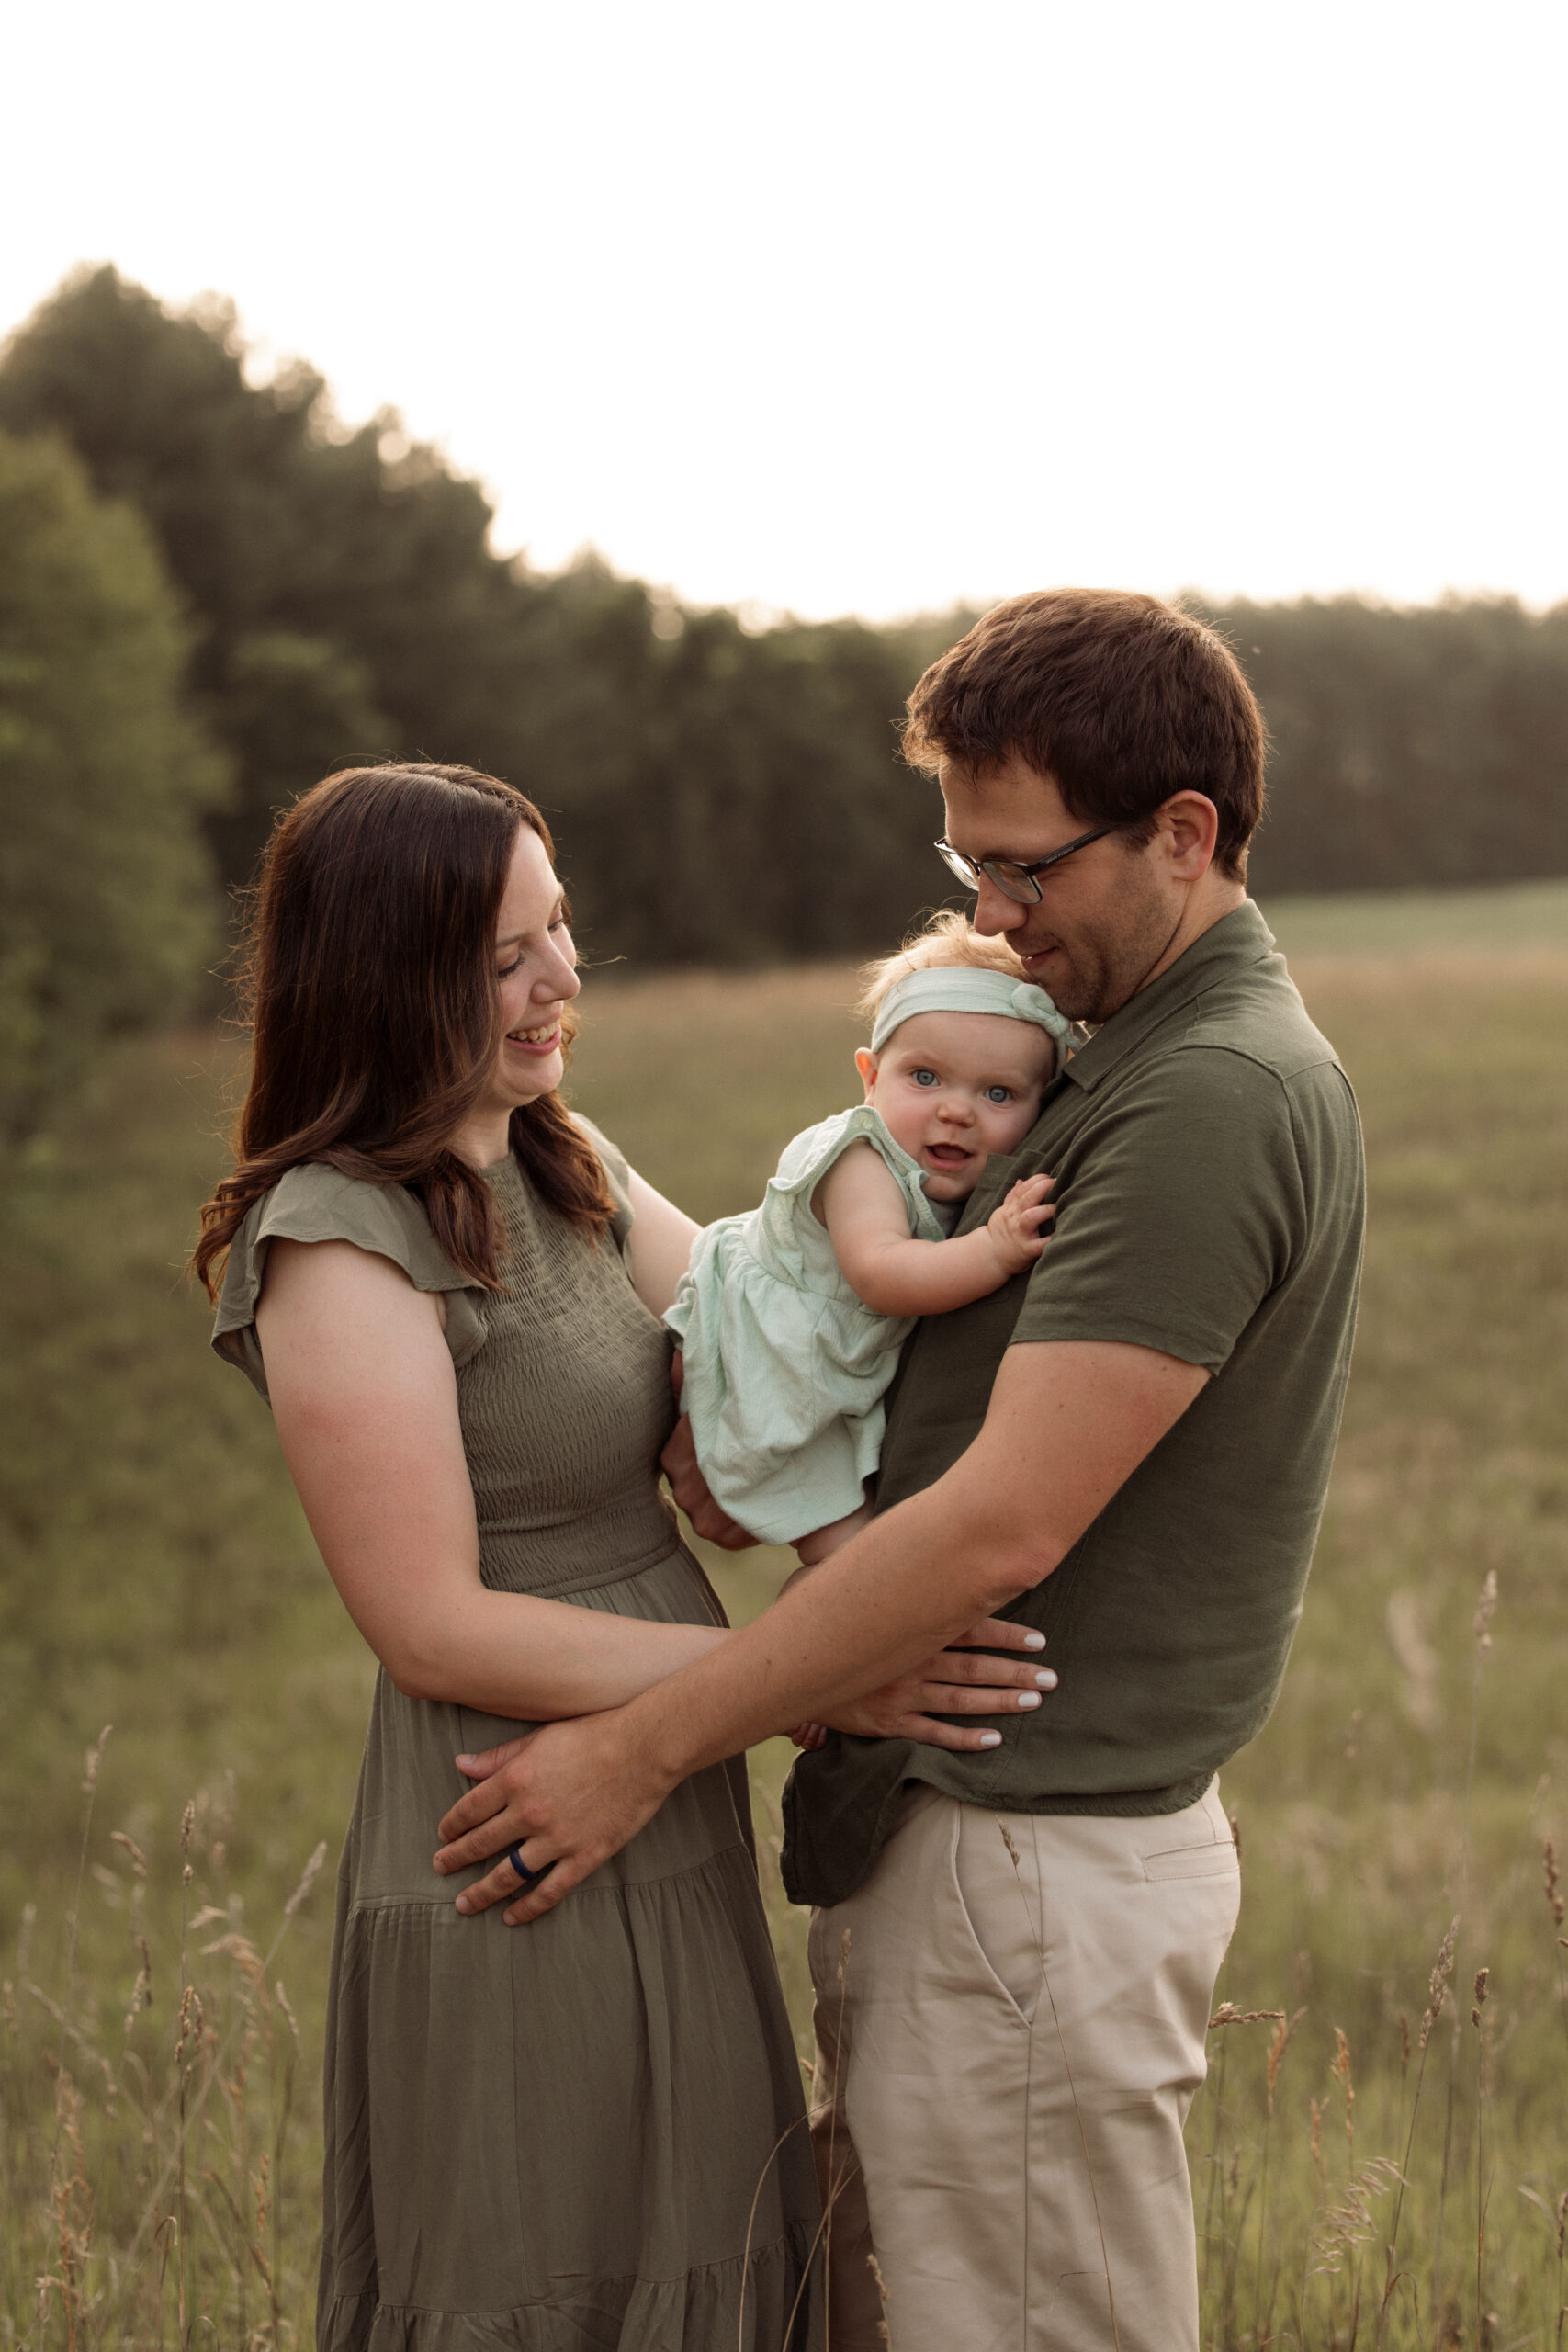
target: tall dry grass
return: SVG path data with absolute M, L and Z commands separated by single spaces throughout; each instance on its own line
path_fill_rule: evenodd
M 154 1887 L 144 1850 L 127 1830 L 102 1828 L 96 1802 L 108 1728 L 87 1752 L 82 1784 L 82 1838 L 52 1983 L 39 1981 L 37 1906 L 24 1905 L 12 1970 L 0 1984 L 0 2204 L 6 2218 L 0 2267 L 0 2342 L 86 2352 L 102 2347 L 220 2346 L 271 2352 L 310 2341 L 318 2153 L 313 2096 L 299 2104 L 302 2032 L 278 1970 L 283 1945 L 325 1861 L 324 1845 L 312 1852 L 264 1949 L 245 1928 L 243 1898 L 224 1884 L 232 1789 L 204 1792 L 186 1804 L 174 1849 L 174 1883 Z M 83 1903 L 95 1881 L 102 1897 L 97 1933 L 83 1943 Z M 105 1907 L 122 1931 L 111 1939 L 100 1932 Z
M 1374 1213 L 1357 1372 L 1306 1615 L 1277 1717 L 1224 1777 L 1243 1845 L 1243 1917 L 1217 1999 L 1210 2077 L 1189 2127 L 1208 2347 L 1563 2349 L 1568 2175 L 1568 1719 L 1562 1671 L 1568 1620 L 1568 956 L 1380 956 L 1303 967 L 1309 1003 L 1345 1053 L 1368 1123 Z M 132 1049 L 3 1210 L 0 1693 L 0 2346 L 88 2347 L 310 2345 L 319 2190 L 319 2077 L 329 1908 L 320 1884 L 289 1912 L 308 1857 L 348 1818 L 368 1686 L 365 1656 L 316 1564 L 257 1401 L 206 1354 L 204 1317 L 176 1280 L 192 1212 L 218 1162 L 211 1042 L 186 1038 Z M 779 975 L 590 991 L 581 1098 L 661 1189 L 705 1216 L 755 1198 L 783 1136 L 848 1097 L 847 975 Z M 782 1902 L 770 1848 L 787 1743 L 756 1752 L 757 1812 L 782 1972 L 807 2055 L 804 1922 Z M 738 1615 L 768 1599 L 781 1563 L 708 1557 Z M 118 1724 L 85 1795 L 81 1756 L 107 1720 Z

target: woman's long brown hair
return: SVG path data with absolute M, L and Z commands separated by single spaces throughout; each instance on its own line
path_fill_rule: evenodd
M 307 792 L 277 822 L 263 861 L 242 968 L 242 999 L 254 1048 L 249 1089 L 233 1134 L 235 1167 L 206 1204 L 192 1266 L 215 1297 L 229 1248 L 249 1208 L 293 1166 L 319 1161 L 357 1180 L 417 1188 L 439 1246 L 454 1266 L 488 1289 L 497 1286 L 501 1227 L 488 1187 L 451 1143 L 479 1099 L 501 1046 L 502 1025 L 495 975 L 494 930 L 520 824 L 532 828 L 553 860 L 552 838 L 538 810 L 513 786 L 465 766 L 393 763 L 339 772 Z M 554 1091 L 512 1113 L 511 1145 L 538 1193 L 597 1240 L 615 1211 L 603 1166 Z

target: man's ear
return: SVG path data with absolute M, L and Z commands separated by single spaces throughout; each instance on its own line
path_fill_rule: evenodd
M 1200 880 L 1213 863 L 1217 837 L 1218 813 L 1215 804 L 1206 796 L 1190 789 L 1172 796 L 1158 810 L 1158 822 L 1168 840 L 1170 868 L 1174 878 L 1189 883 Z
M 854 1057 L 855 1065 L 863 1085 L 865 1102 L 873 1102 L 879 1066 L 879 1058 L 871 1049 L 863 1047 L 857 1050 Z

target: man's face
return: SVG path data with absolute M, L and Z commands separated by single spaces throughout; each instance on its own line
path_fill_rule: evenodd
M 1141 847 L 1112 832 L 1039 876 L 1040 903 L 1020 904 L 982 876 L 973 920 L 981 933 L 1004 936 L 1030 978 L 1042 987 L 1067 1017 L 1097 1024 L 1110 1018 L 1138 990 L 1169 944 L 1181 920 L 1182 898 L 1159 856 L 1160 839 Z M 974 784 L 944 765 L 941 777 L 949 842 L 976 859 L 1001 857 L 1029 864 L 1049 854 L 1091 827 L 1067 810 L 1055 783 L 1014 753 L 1002 768 Z

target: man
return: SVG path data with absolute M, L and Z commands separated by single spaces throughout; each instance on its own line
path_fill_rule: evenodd
M 1092 1037 L 1051 1088 L 1023 1150 L 987 1168 L 960 1229 L 986 1217 L 1010 1181 L 1043 1170 L 1055 1177 L 1055 1236 L 1037 1267 L 978 1304 L 918 1326 L 892 1398 L 873 1524 L 722 1649 L 613 1714 L 549 1728 L 447 1816 L 448 1861 L 490 1858 L 522 1829 L 525 1883 L 504 1862 L 474 1893 L 536 1918 L 628 1837 L 683 1775 L 791 1721 L 858 1721 L 853 1702 L 994 1611 L 1045 1635 L 1060 1688 L 1036 1713 L 1007 1714 L 989 1750 L 840 1736 L 797 1765 L 789 1793 L 786 1874 L 795 1898 L 811 1902 L 819 2042 L 815 2118 L 833 2216 L 833 2339 L 838 2352 L 871 2352 L 885 2295 L 895 2352 L 1196 2352 L 1194 2225 L 1180 2130 L 1203 2069 L 1206 2016 L 1237 1904 L 1236 1861 L 1213 1777 L 1271 1710 L 1302 1600 L 1348 1376 L 1364 1209 L 1354 1100 L 1330 1048 L 1312 1026 L 1245 887 L 1247 844 L 1261 813 L 1263 729 L 1229 650 L 1195 619 L 1144 596 L 1063 591 L 1003 605 L 931 667 L 912 695 L 906 755 L 938 774 L 948 819 L 942 855 L 976 892 L 976 918 Z M 675 1491 L 703 1513 L 703 1489 L 675 1442 Z

